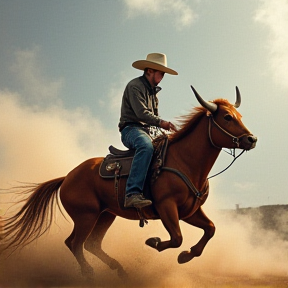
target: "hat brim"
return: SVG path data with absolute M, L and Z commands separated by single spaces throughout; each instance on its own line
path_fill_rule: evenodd
M 140 60 L 133 62 L 132 65 L 135 68 L 140 70 L 144 70 L 145 68 L 149 68 L 157 70 L 173 75 L 179 75 L 177 74 L 179 73 L 172 69 L 157 63 L 145 60 Z

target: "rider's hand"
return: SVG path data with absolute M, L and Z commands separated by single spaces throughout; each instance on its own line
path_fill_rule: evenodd
M 175 132 L 177 132 L 177 128 L 176 127 L 173 123 L 169 122 L 169 130 L 171 130 Z
M 160 128 L 164 129 L 169 131 L 172 130 L 176 132 L 177 130 L 176 126 L 172 123 L 164 120 L 161 120 L 160 124 Z

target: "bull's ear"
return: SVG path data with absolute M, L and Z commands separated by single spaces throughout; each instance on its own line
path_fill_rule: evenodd
M 238 87 L 236 85 L 236 101 L 234 105 L 235 108 L 238 108 L 240 106 L 241 102 L 241 95 Z
M 195 95 L 195 96 L 200 104 L 205 108 L 212 113 L 216 112 L 217 108 L 218 108 L 217 104 L 210 102 L 204 100 L 198 93 L 192 85 L 191 84 L 191 88 Z

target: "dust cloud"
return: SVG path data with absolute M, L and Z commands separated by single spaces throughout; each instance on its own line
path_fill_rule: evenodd
M 120 138 L 116 127 L 114 131 L 110 131 L 104 128 L 99 120 L 91 115 L 87 109 L 81 108 L 73 110 L 68 110 L 60 105 L 52 105 L 44 108 L 37 106 L 26 106 L 22 104 L 17 94 L 9 92 L 0 92 L 0 154 L 1 158 L 0 167 L 0 176 L 1 188 L 6 188 L 14 181 L 22 181 L 27 182 L 44 181 L 48 179 L 64 176 L 77 165 L 89 158 L 99 156 L 103 156 L 108 153 L 108 145 L 120 142 Z
M 35 242 L 18 251 L 8 258 L 1 258 L 0 287 L 120 287 L 276 287 L 287 287 L 288 281 L 288 239 L 281 238 L 278 233 L 259 227 L 258 222 L 253 222 L 250 216 L 234 214 L 229 211 L 206 211 L 216 226 L 216 234 L 210 241 L 201 256 L 181 265 L 177 264 L 177 257 L 180 252 L 188 249 L 200 239 L 202 232 L 197 228 L 181 223 L 184 240 L 180 248 L 167 250 L 160 253 L 143 244 L 148 237 L 157 236 L 164 240 L 168 240 L 168 235 L 160 221 L 150 221 L 144 228 L 140 228 L 137 221 L 131 221 L 117 218 L 108 232 L 103 242 L 103 248 L 107 254 L 119 261 L 128 275 L 128 279 L 121 279 L 117 274 L 89 252 L 85 251 L 85 255 L 95 271 L 95 280 L 92 284 L 86 282 L 82 276 L 78 265 L 74 257 L 64 244 L 64 240 L 68 237 L 72 229 L 71 220 L 67 221 L 58 213 L 54 224 L 50 231 Z M 288 217 L 287 213 L 283 217 Z M 283 220 L 279 219 L 279 224 Z

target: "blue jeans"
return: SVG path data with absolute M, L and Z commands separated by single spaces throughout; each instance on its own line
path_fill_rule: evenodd
M 130 173 L 127 180 L 126 189 L 126 196 L 130 196 L 136 193 L 142 193 L 144 186 L 147 174 L 153 155 L 154 149 L 151 138 L 143 128 L 136 126 L 126 126 L 121 132 L 121 139 L 123 143 L 127 148 L 136 150 L 134 158 L 132 162 Z

